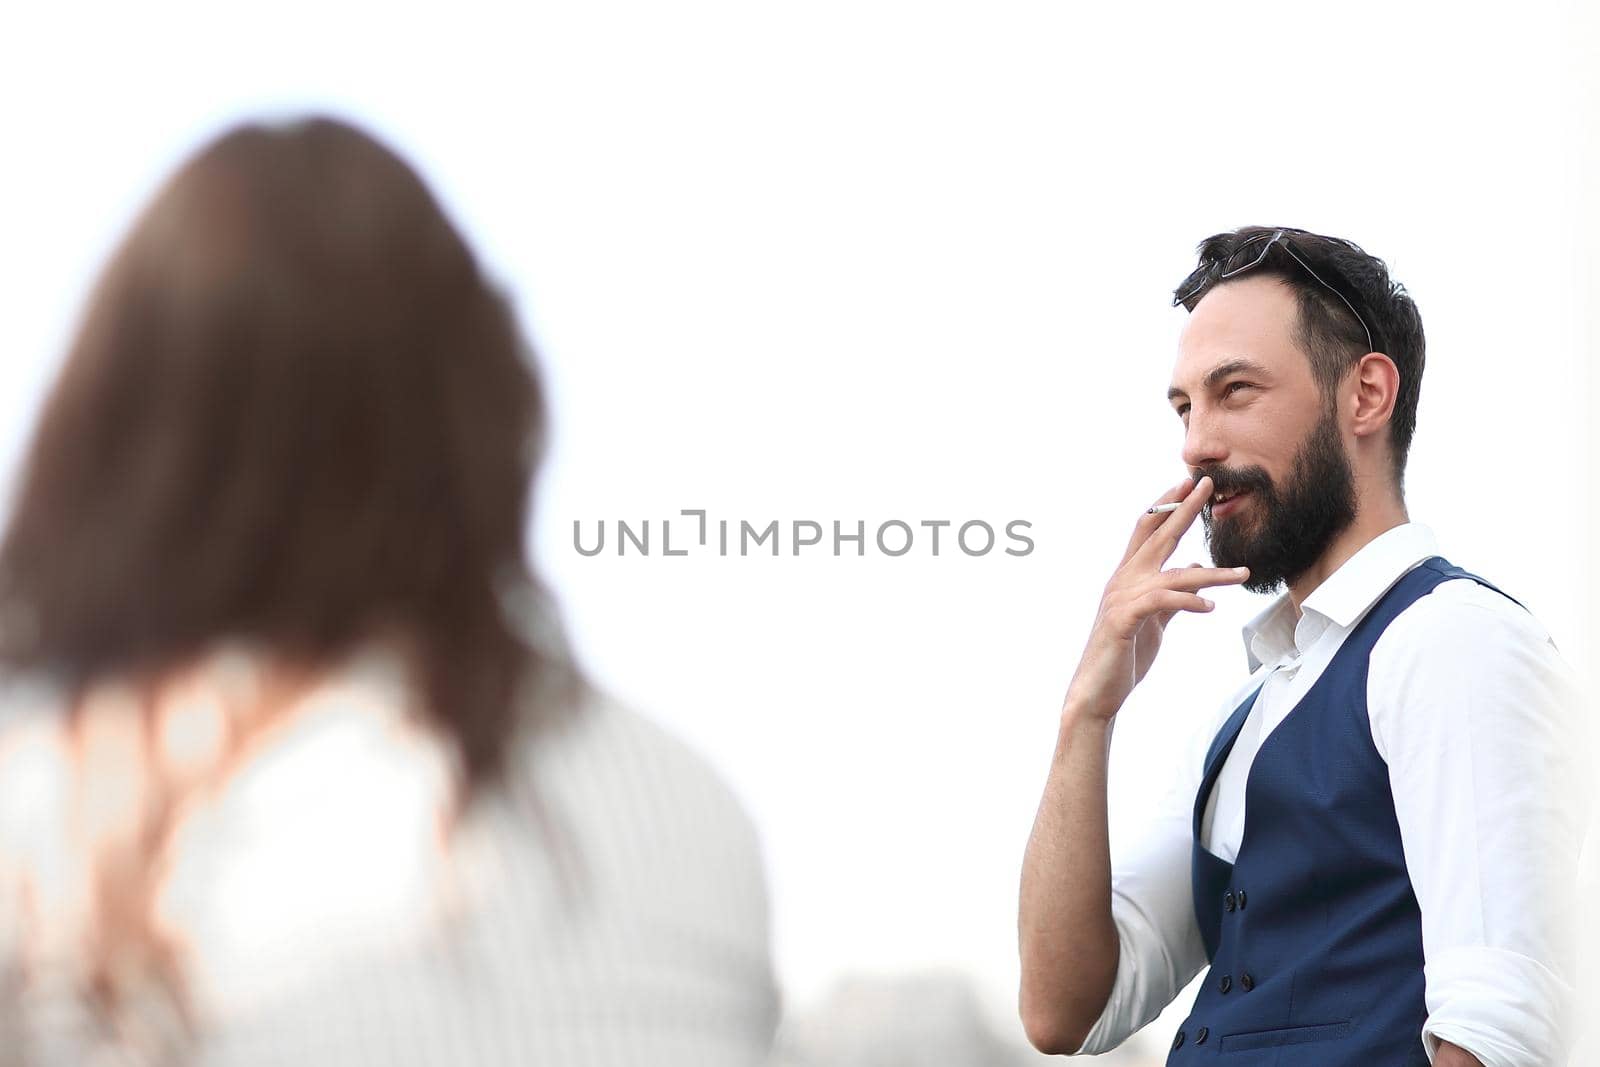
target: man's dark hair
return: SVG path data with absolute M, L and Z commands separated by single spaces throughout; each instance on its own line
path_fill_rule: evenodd
M 1299 316 L 1297 340 L 1307 355 L 1314 375 L 1325 397 L 1329 397 L 1346 372 L 1369 350 L 1387 354 L 1399 371 L 1399 389 L 1389 429 L 1396 487 L 1402 487 L 1405 464 L 1415 426 L 1425 350 L 1424 333 L 1418 309 L 1404 287 L 1390 278 L 1386 264 L 1350 241 L 1286 227 L 1248 226 L 1206 238 L 1198 247 L 1198 265 L 1174 292 L 1175 301 L 1191 311 L 1215 285 L 1227 283 L 1219 276 L 1253 261 L 1267 245 L 1262 262 L 1235 275 L 1242 278 L 1263 274 L 1279 278 L 1296 290 Z M 1280 230 L 1284 236 L 1271 241 Z

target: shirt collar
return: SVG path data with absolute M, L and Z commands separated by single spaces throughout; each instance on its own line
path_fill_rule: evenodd
M 1308 596 L 1301 606 L 1303 619 L 1297 620 L 1290 597 L 1286 591 L 1243 627 L 1242 633 L 1251 672 L 1287 654 L 1298 654 L 1297 635 L 1310 634 L 1309 641 L 1332 625 L 1349 629 L 1403 575 L 1422 561 L 1437 554 L 1437 542 L 1431 530 L 1421 523 L 1405 523 L 1387 530 L 1363 546 Z

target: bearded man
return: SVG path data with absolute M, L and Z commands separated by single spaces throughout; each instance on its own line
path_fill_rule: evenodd
M 1209 968 L 1189 1016 L 1172 1036 L 1169 1065 L 1360 1067 L 1561 1065 L 1573 1040 L 1575 884 L 1586 815 L 1577 797 L 1582 707 L 1573 673 L 1529 611 L 1485 580 L 1444 561 L 1428 528 L 1409 521 L 1402 486 L 1423 373 L 1424 335 L 1415 304 L 1380 261 L 1350 242 L 1286 228 L 1248 227 L 1208 238 L 1173 301 L 1189 310 L 1168 397 L 1184 428 L 1182 459 L 1192 474 L 1143 515 L 1108 586 L 1061 712 L 1057 746 L 1025 858 L 1019 914 L 1022 1021 L 1032 1043 L 1048 1053 L 1104 1052 L 1152 1020 L 1202 969 Z M 1108 846 L 1106 782 L 1112 722 L 1155 658 L 1165 625 L 1179 612 L 1211 610 L 1201 590 L 1232 584 L 1279 596 L 1243 630 L 1251 674 L 1208 721 L 1156 821 L 1114 864 Z M 1168 559 L 1195 518 L 1202 518 L 1215 567 L 1167 568 Z

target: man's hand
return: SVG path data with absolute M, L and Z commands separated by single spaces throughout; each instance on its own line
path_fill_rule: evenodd
M 1209 478 L 1194 486 L 1187 479 L 1167 493 L 1160 502 L 1182 502 L 1172 513 L 1145 514 L 1137 524 L 1121 563 L 1107 586 L 1086 650 L 1070 685 L 1049 774 L 1024 862 L 1019 909 L 1021 973 L 1019 1008 L 1027 1035 L 1036 1048 L 1049 1053 L 1078 1052 L 1104 1007 L 1117 977 L 1119 941 L 1112 913 L 1106 786 L 1112 717 L 1155 659 L 1164 626 L 1181 610 L 1206 611 L 1212 606 L 1195 593 L 1199 588 L 1245 581 L 1245 571 L 1201 568 L 1161 569 L 1212 492 Z
M 1172 513 L 1143 514 L 1136 525 L 1123 558 L 1105 590 L 1087 646 L 1068 690 L 1064 710 L 1109 720 L 1148 671 L 1158 651 L 1164 628 L 1179 611 L 1207 612 L 1215 605 L 1197 594 L 1202 588 L 1243 583 L 1248 577 L 1248 568 L 1163 568 L 1212 493 L 1212 481 L 1206 476 L 1195 483 L 1187 479 L 1161 497 L 1160 503 L 1181 502 Z

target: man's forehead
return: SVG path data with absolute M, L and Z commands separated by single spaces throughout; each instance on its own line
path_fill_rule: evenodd
M 1223 283 L 1207 293 L 1189 316 L 1179 337 L 1177 358 L 1173 373 L 1173 387 L 1180 389 L 1198 386 L 1205 376 L 1224 364 L 1244 360 L 1267 370 L 1284 370 L 1306 362 L 1296 340 L 1298 313 L 1294 289 L 1276 277 L 1262 276 Z

